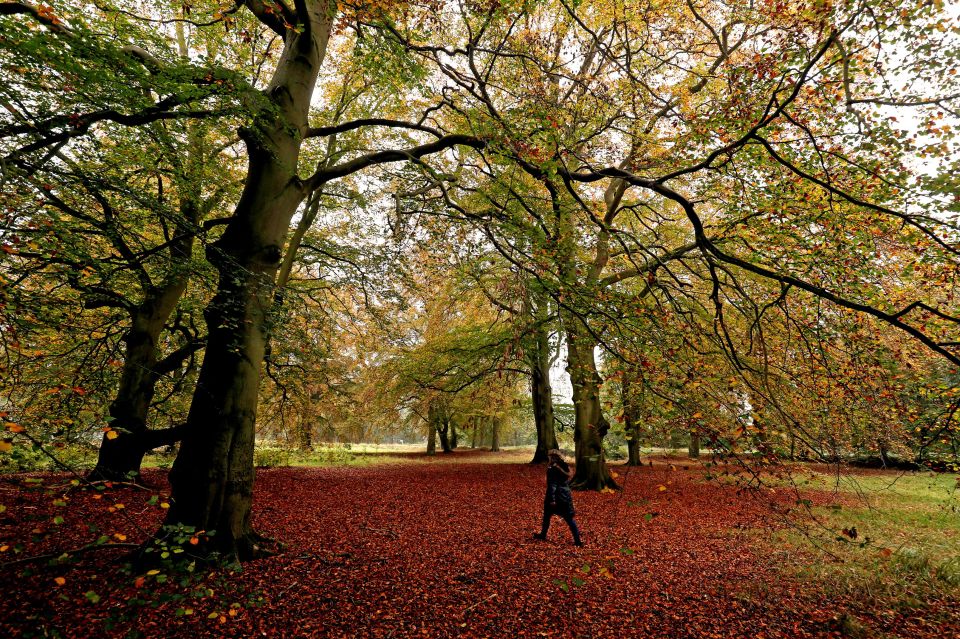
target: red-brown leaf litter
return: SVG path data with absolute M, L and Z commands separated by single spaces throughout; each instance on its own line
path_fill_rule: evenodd
M 556 517 L 546 542 L 530 537 L 539 528 L 544 482 L 543 466 L 483 463 L 477 455 L 456 452 L 451 460 L 360 467 L 263 469 L 257 474 L 254 514 L 256 530 L 288 544 L 281 554 L 245 564 L 239 573 L 218 572 L 202 580 L 215 595 L 150 607 L 158 592 L 174 591 L 121 571 L 125 547 L 82 553 L 74 566 L 7 565 L 0 574 L 0 637 L 390 637 L 712 638 L 844 637 L 838 618 L 849 602 L 831 601 L 779 573 L 763 549 L 762 536 L 781 522 L 770 499 L 789 506 L 796 495 L 749 494 L 717 481 L 704 481 L 702 470 L 664 465 L 617 469 L 622 493 L 574 493 L 586 548 L 574 548 L 567 527 Z M 22 477 L 8 477 L 0 486 L 5 512 L 0 515 L 0 545 L 30 538 L 19 557 L 80 547 L 103 533 L 123 543 L 140 543 L 159 524 L 164 510 L 147 502 L 151 495 L 169 493 L 163 471 L 146 471 L 145 478 L 155 489 L 114 488 L 95 500 L 93 491 L 73 490 L 66 506 L 52 504 L 57 497 L 26 487 Z M 960 637 L 957 626 L 927 623 L 937 604 L 883 621 L 884 631 L 900 637 Z M 67 486 L 69 476 L 46 476 L 43 483 Z M 804 495 L 822 504 L 827 495 Z M 0 560 L 15 559 L 9 547 Z

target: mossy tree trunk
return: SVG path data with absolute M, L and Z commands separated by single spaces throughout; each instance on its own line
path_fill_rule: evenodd
M 274 25 L 283 32 L 284 44 L 272 81 L 263 93 L 265 101 L 252 127 L 241 132 L 248 153 L 248 169 L 244 188 L 234 214 L 220 239 L 207 248 L 207 258 L 219 273 L 217 293 L 205 312 L 209 337 L 189 415 L 185 435 L 170 475 L 172 494 L 167 523 L 217 532 L 206 544 L 208 549 L 241 560 L 258 555 L 260 538 L 250 528 L 254 473 L 254 430 L 261 370 L 269 330 L 270 312 L 275 296 L 275 280 L 290 222 L 307 191 L 297 174 L 301 143 L 308 130 L 308 114 L 316 81 L 325 52 L 335 10 L 332 1 L 297 2 L 302 23 L 295 29 Z

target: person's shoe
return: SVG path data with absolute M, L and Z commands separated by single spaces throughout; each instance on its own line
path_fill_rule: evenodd
M 534 539 L 541 540 L 546 540 L 546 535 L 545 535 L 541 533 L 535 533 L 532 535 Z

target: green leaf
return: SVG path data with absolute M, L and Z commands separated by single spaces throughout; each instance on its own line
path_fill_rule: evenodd
M 92 590 L 86 592 L 84 596 L 85 596 L 87 600 L 94 604 L 98 603 L 101 598 L 97 593 Z

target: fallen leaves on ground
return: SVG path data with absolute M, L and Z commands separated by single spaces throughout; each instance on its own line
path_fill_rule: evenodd
M 439 463 L 320 469 L 298 468 L 259 470 L 253 519 L 257 530 L 288 544 L 283 554 L 244 565 L 242 572 L 207 576 L 210 598 L 150 605 L 136 602 L 155 575 L 127 575 L 119 569 L 127 545 L 80 554 L 75 566 L 33 567 L 33 575 L 23 575 L 24 566 L 7 566 L 0 574 L 0 636 L 124 637 L 133 629 L 148 637 L 577 637 L 711 638 L 840 637 L 846 630 L 851 602 L 831 601 L 780 574 L 758 545 L 756 530 L 775 527 L 790 497 L 756 495 L 702 479 L 702 469 L 672 470 L 663 466 L 618 469 L 624 491 L 611 494 L 575 493 L 575 503 L 587 548 L 574 548 L 565 525 L 556 517 L 545 543 L 530 537 L 539 527 L 544 479 L 542 466 L 476 463 L 478 455 L 458 454 Z M 65 490 L 69 502 L 23 485 L 24 477 L 5 479 L 0 517 L 0 542 L 8 547 L 0 563 L 14 559 L 8 548 L 27 538 L 20 557 L 81 547 L 99 535 L 141 543 L 162 519 L 169 491 L 161 471 L 145 472 L 153 491 L 115 487 L 103 501 L 87 491 Z M 900 637 L 950 637 L 956 616 L 938 619 L 947 603 L 933 601 L 927 608 L 897 612 L 883 623 L 884 631 Z M 47 475 L 43 485 L 69 480 Z M 808 493 L 805 497 L 823 502 L 828 496 Z

